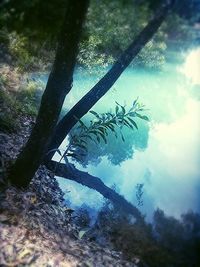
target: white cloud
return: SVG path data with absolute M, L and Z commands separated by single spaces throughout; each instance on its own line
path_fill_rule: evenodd
M 200 84 L 200 48 L 197 49 L 193 50 L 192 50 L 187 57 L 185 63 L 181 69 L 180 69 L 183 74 L 191 80 L 193 84 Z

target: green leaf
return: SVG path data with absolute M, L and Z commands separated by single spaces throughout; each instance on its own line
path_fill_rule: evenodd
M 86 146 L 82 144 L 76 144 L 76 146 L 83 149 L 87 151 L 88 150 Z
M 63 156 L 66 166 L 67 165 L 69 165 L 68 159 L 66 155 Z
M 96 138 L 99 144 L 101 142 L 99 136 L 96 137 Z
M 107 141 L 104 135 L 105 134 L 99 133 L 103 140 L 104 140 L 105 144 L 107 144 Z
M 115 112 L 117 116 L 119 110 L 119 106 L 117 105 L 115 108 Z
M 134 122 L 131 118 L 128 117 L 128 119 L 133 125 L 137 130 L 138 128 L 138 127 L 136 123 L 135 124 L 135 120 Z
M 90 111 L 89 112 L 95 116 L 95 117 L 99 119 L 100 117 L 98 113 L 92 110 Z
M 104 126 L 100 126 L 97 130 L 104 134 L 106 133 L 106 128 Z
M 81 156 L 85 156 L 87 154 L 80 154 L 82 153 L 78 154 L 74 153 L 70 156 L 78 160 L 81 160 Z
M 125 142 L 125 139 L 122 133 L 121 132 L 121 137 L 123 142 Z
M 89 133 L 91 133 L 95 135 L 96 137 L 98 134 L 99 133 L 95 130 L 89 130 Z
M 81 138 L 80 141 L 80 143 L 85 143 L 83 144 L 87 145 L 87 142 Z
M 105 126 L 108 128 L 113 132 L 115 132 L 114 126 L 110 124 L 110 125 Z
M 96 142 L 92 137 L 88 135 L 87 138 L 91 140 L 92 141 Z
M 138 118 L 139 116 L 139 118 L 144 120 L 149 121 L 149 118 L 147 116 L 143 115 L 140 114 L 136 112 L 137 113 L 135 113 Z
M 121 111 L 123 115 L 126 113 L 125 107 L 121 105 L 117 102 L 116 101 L 117 106 L 120 106 L 121 107 Z
M 138 102 L 138 98 L 139 98 L 138 96 L 136 100 L 134 100 L 133 105 L 134 108 Z
M 126 111 L 124 106 L 121 106 L 122 110 L 122 111 L 123 116 L 126 112 Z
M 75 116 L 74 117 L 77 121 L 78 123 L 79 121 L 80 125 L 87 129 L 89 128 L 83 123 L 83 121 Z
M 133 125 L 130 123 L 125 119 L 123 121 L 124 125 L 125 125 L 129 128 L 133 129 Z
M 136 117 L 136 112 L 129 112 L 128 115 L 132 117 Z

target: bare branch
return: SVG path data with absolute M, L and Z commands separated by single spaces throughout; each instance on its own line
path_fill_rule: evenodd
M 71 180 L 95 190 L 105 197 L 107 199 L 108 199 L 121 208 L 126 212 L 133 215 L 137 220 L 142 220 L 143 218 L 139 210 L 122 196 L 115 191 L 104 184 L 100 178 L 90 175 L 89 173 L 78 170 L 73 164 L 69 164 L 69 166 L 64 165 L 66 164 L 55 162 L 56 161 L 51 161 L 46 165 L 48 169 L 52 170 L 54 172 L 55 170 L 55 175 L 61 177 Z

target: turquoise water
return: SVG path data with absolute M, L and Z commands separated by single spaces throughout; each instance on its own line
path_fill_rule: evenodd
M 92 109 L 98 112 L 105 112 L 114 109 L 116 101 L 129 107 L 137 96 L 148 110 L 144 113 L 150 117 L 150 123 L 137 121 L 139 126 L 139 131 L 125 130 L 126 143 L 110 135 L 108 145 L 91 145 L 86 162 L 88 167 L 84 168 L 77 163 L 78 167 L 100 178 L 109 186 L 115 185 L 116 190 L 136 205 L 136 185 L 144 182 L 144 191 L 142 211 L 150 218 L 153 210 L 159 207 L 168 214 L 177 217 L 191 209 L 195 211 L 200 211 L 200 143 L 199 139 L 200 133 L 200 125 L 199 121 L 200 109 L 200 48 L 189 53 L 185 58 L 185 63 L 181 65 L 167 64 L 162 71 L 151 71 L 139 69 L 127 69 L 111 89 Z M 94 191 L 69 181 L 59 178 L 60 186 L 67 191 L 66 197 L 75 206 L 88 205 L 93 208 L 100 208 L 103 202 L 101 195 Z M 73 88 L 65 101 L 64 110 L 69 109 L 97 82 L 100 77 L 96 74 L 90 74 L 80 69 L 75 75 Z M 86 121 L 88 117 L 84 116 Z

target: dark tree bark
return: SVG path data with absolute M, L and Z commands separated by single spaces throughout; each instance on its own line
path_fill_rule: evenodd
M 52 151 L 45 157 L 46 161 L 49 161 L 52 157 L 54 153 L 54 149 L 58 148 L 64 139 L 73 127 L 77 122 L 77 118 L 82 118 L 98 101 L 102 96 L 104 96 L 120 76 L 124 70 L 128 67 L 131 62 L 146 44 L 153 36 L 155 34 L 174 4 L 175 0 L 166 0 L 158 9 L 155 13 L 154 17 L 148 24 L 139 34 L 131 44 L 122 54 L 119 59 L 100 81 L 64 116 L 58 124 L 56 128 L 50 145 L 47 151 Z
M 116 192 L 112 189 L 108 187 L 102 182 L 100 178 L 93 176 L 86 172 L 81 171 L 77 169 L 71 163 L 67 168 L 66 164 L 60 163 L 54 161 L 50 161 L 47 165 L 48 169 L 50 169 L 57 176 L 71 180 L 95 190 L 104 196 L 105 198 L 110 200 L 113 204 L 118 206 L 118 207 L 122 208 L 123 211 L 134 216 L 136 219 L 141 221 L 143 218 L 139 210 L 122 196 Z
M 12 184 L 18 187 L 26 187 L 31 180 L 42 161 L 45 154 L 55 127 L 57 123 L 59 116 L 66 94 L 68 94 L 72 86 L 73 75 L 78 49 L 78 45 L 81 33 L 83 23 L 89 2 L 88 0 L 75 0 L 71 1 L 66 1 L 67 5 L 67 10 L 64 22 L 62 28 L 54 63 L 42 98 L 40 107 L 35 126 L 32 131 L 29 140 L 20 154 L 12 168 L 8 178 Z

